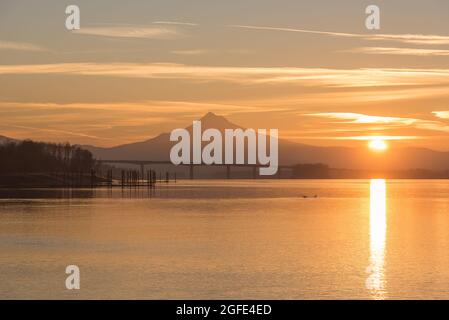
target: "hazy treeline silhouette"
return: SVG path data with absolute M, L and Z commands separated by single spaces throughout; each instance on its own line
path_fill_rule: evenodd
M 36 142 L 29 140 L 16 143 L 7 143 L 0 146 L 0 173 L 23 173 L 46 172 L 89 172 L 95 165 L 95 161 L 90 151 L 84 150 L 78 146 L 70 145 L 69 143 L 63 144 Z
M 325 179 L 329 178 L 330 173 L 329 172 L 329 166 L 321 163 L 318 163 L 314 164 L 298 164 L 293 167 L 293 171 L 292 178 L 307 179 Z

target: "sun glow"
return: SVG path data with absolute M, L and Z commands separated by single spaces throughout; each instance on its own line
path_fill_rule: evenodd
M 373 139 L 375 140 L 371 140 L 368 145 L 371 150 L 378 152 L 382 152 L 388 149 L 388 144 L 384 141 L 386 140 L 377 139 Z

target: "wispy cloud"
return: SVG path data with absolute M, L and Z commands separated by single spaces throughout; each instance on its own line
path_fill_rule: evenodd
M 412 48 L 404 48 L 382 47 L 360 47 L 362 48 L 357 48 L 350 50 L 344 52 L 350 52 L 367 54 L 386 55 L 398 55 L 421 56 L 449 56 L 449 50 L 428 49 Z
M 362 37 L 362 35 L 360 34 L 346 33 L 334 32 L 322 31 L 302 29 L 290 28 L 279 27 L 263 26 L 240 25 L 230 25 L 229 27 L 245 29 L 254 30 L 277 31 L 289 32 L 306 33 L 324 35 L 342 37 Z
M 176 50 L 172 51 L 173 54 L 182 55 L 200 55 L 207 54 L 213 51 L 209 50 L 201 49 L 193 49 L 191 50 Z
M 252 52 L 251 51 L 244 49 L 231 49 L 220 51 L 221 50 L 201 49 L 192 49 L 190 50 L 175 50 L 171 51 L 171 53 L 179 55 L 194 55 L 215 54 L 235 54 L 242 55 L 249 54 Z
M 61 118 L 54 118 L 53 120 L 63 121 L 64 119 L 70 121 L 75 120 L 68 117 L 68 112 L 76 116 L 80 114 L 90 118 L 92 112 L 104 112 L 109 114 L 120 113 L 118 117 L 120 121 L 124 120 L 123 114 L 130 114 L 139 115 L 135 118 L 145 118 L 149 115 L 153 115 L 153 121 L 158 121 L 161 119 L 169 120 L 174 112 L 179 116 L 201 116 L 205 113 L 211 111 L 226 115 L 240 113 L 252 113 L 282 111 L 287 109 L 277 106 L 271 108 L 266 106 L 262 108 L 258 105 L 242 104 L 236 103 L 204 102 L 178 101 L 156 100 L 147 100 L 149 101 L 110 103 L 69 103 L 69 104 L 22 102 L 0 102 L 0 116 L 3 116 L 2 112 L 13 110 L 17 111 L 16 116 L 22 118 L 29 118 L 30 121 L 36 121 L 36 112 L 43 115 L 43 120 L 51 118 L 53 115 L 60 114 Z M 154 115 L 158 115 L 163 116 L 158 118 Z
M 99 26 L 97 27 L 84 27 L 78 30 L 71 31 L 74 33 L 83 35 L 100 36 L 107 37 L 128 38 L 158 39 L 170 39 L 179 37 L 181 34 L 177 29 L 173 28 L 162 27 L 148 26 Z
M 431 35 L 409 34 L 361 34 L 353 33 L 333 32 L 302 29 L 281 27 L 263 26 L 239 25 L 231 25 L 229 27 L 253 30 L 278 31 L 283 32 L 288 32 L 305 33 L 329 36 L 351 38 L 358 38 L 366 40 L 387 41 L 395 41 L 405 43 L 413 44 L 436 45 L 444 45 L 449 44 L 449 36 L 441 35 Z
M 381 116 L 375 116 L 356 113 L 334 112 L 328 113 L 319 113 L 305 114 L 308 116 L 322 117 L 337 120 L 338 123 L 343 124 L 379 124 L 391 127 L 413 127 L 417 129 L 440 131 L 449 133 L 449 125 L 438 121 L 427 120 L 414 118 Z
M 97 140 L 113 140 L 109 138 L 95 136 L 82 133 L 56 129 L 48 128 L 42 128 L 31 126 L 11 125 L 3 123 L 2 126 L 29 130 L 45 132 L 68 135 L 68 136 L 72 136 L 84 138 L 88 138 Z
M 282 136 L 289 138 L 290 139 L 313 140 L 343 140 L 366 141 L 370 141 L 374 139 L 378 139 L 388 141 L 395 141 L 414 140 L 423 139 L 426 137 L 420 136 L 397 136 L 393 135 L 387 136 L 374 135 L 346 136 L 325 136 L 327 135 L 309 136 L 289 134 L 287 131 L 287 134 Z
M 341 123 L 370 124 L 386 124 L 409 125 L 414 124 L 417 120 L 417 119 L 397 117 L 377 116 L 368 115 L 356 113 L 332 112 L 330 113 L 319 113 L 305 114 L 309 116 L 314 116 L 323 117 L 340 120 Z
M 359 136 L 339 137 L 329 137 L 329 139 L 342 140 L 350 140 L 365 141 L 369 141 L 374 139 L 378 139 L 388 141 L 414 140 L 421 139 L 425 138 L 424 137 L 420 136 L 389 136 L 373 135 L 370 135 L 366 136 Z
M 437 117 L 443 119 L 449 119 L 449 111 L 433 111 L 432 114 L 433 114 Z
M 0 65 L 0 74 L 55 74 L 93 76 L 158 79 L 181 79 L 203 81 L 218 81 L 233 82 L 245 84 L 285 84 L 342 88 L 387 87 L 426 85 L 449 85 L 449 69 L 327 69 L 284 67 L 237 67 L 199 66 L 179 64 L 160 63 L 58 63 L 56 64 Z
M 367 40 L 381 40 L 398 41 L 404 43 L 414 44 L 433 45 L 445 45 L 449 44 L 449 36 L 443 35 L 432 35 L 410 34 L 380 34 L 376 35 L 364 36 Z
M 196 26 L 199 24 L 188 22 L 170 21 L 155 21 L 152 23 L 157 24 L 173 25 L 190 26 Z
M 23 51 L 40 52 L 49 51 L 45 48 L 34 44 L 28 43 L 19 42 L 1 41 L 0 39 L 0 50 L 8 50 Z

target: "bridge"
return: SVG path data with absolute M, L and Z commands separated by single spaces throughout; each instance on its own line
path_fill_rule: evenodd
M 102 163 L 113 164 L 127 164 L 140 166 L 141 175 L 144 176 L 145 170 L 145 166 L 154 165 L 166 165 L 181 166 L 185 166 L 189 167 L 189 178 L 194 180 L 194 167 L 226 167 L 226 178 L 229 179 L 231 178 L 231 167 L 240 168 L 252 168 L 252 173 L 253 179 L 257 179 L 257 169 L 267 167 L 266 165 L 254 164 L 211 164 L 209 165 L 205 164 L 201 164 L 187 163 L 189 164 L 182 163 L 178 165 L 174 165 L 171 161 L 157 160 L 98 160 Z M 280 177 L 281 169 L 287 168 L 288 169 L 292 169 L 292 166 L 278 166 L 277 177 Z

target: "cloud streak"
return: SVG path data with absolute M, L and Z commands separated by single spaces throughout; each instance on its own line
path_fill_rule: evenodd
M 419 56 L 449 56 L 449 50 L 428 49 L 412 48 L 405 48 L 383 47 L 363 47 L 357 48 L 351 50 L 343 51 L 346 52 L 361 53 L 365 54 L 380 55 L 396 55 Z
M 88 138 L 98 140 L 111 140 L 113 139 L 103 137 L 99 137 L 86 134 L 82 133 L 67 131 L 68 130 L 63 130 L 47 128 L 41 128 L 37 127 L 16 125 L 2 124 L 2 126 L 10 127 L 14 128 L 30 130 L 35 131 L 47 132 L 59 134 L 63 134 L 65 135 L 79 137 L 84 138 Z
M 449 111 L 433 111 L 432 114 L 433 114 L 437 117 L 443 119 L 449 119 Z
M 187 22 L 171 21 L 154 21 L 153 24 L 157 24 L 172 25 L 190 26 L 198 26 L 198 24 L 196 23 Z
M 146 26 L 100 26 L 98 27 L 84 27 L 78 30 L 72 31 L 73 33 L 83 35 L 97 36 L 117 38 L 130 38 L 153 39 L 171 39 L 180 37 L 181 33 L 177 29 L 173 28 L 162 27 Z
M 438 121 L 426 120 L 414 118 L 379 116 L 375 116 L 356 113 L 334 112 L 328 113 L 319 113 L 305 114 L 308 116 L 322 117 L 337 120 L 337 123 L 342 124 L 357 124 L 370 125 L 375 124 L 384 125 L 387 127 L 413 127 L 417 129 L 439 131 L 449 133 L 449 126 L 443 123 Z
M 175 50 L 170 53 L 172 53 L 178 55 L 202 55 L 207 54 L 212 52 L 211 50 L 199 49 L 194 49 L 190 50 Z
M 307 114 L 305 115 L 312 116 L 324 117 L 338 120 L 342 123 L 367 124 L 387 124 L 406 125 L 410 125 L 415 123 L 418 119 L 396 117 L 378 116 L 374 116 L 356 113 L 333 112 L 329 113 L 321 113 Z
M 441 35 L 431 35 L 409 34 L 366 34 L 348 33 L 336 32 L 322 31 L 302 29 L 267 26 L 236 25 L 230 25 L 229 27 L 252 30 L 271 31 L 301 33 L 314 34 L 337 37 L 350 38 L 357 38 L 365 40 L 378 41 L 395 41 L 403 43 L 413 44 L 436 45 L 445 45 L 449 44 L 449 36 Z
M 7 50 L 22 51 L 39 52 L 43 52 L 48 51 L 47 49 L 37 45 L 29 43 L 18 42 L 2 41 L 0 39 L 0 50 Z
M 343 88 L 386 87 L 410 86 L 449 85 L 449 69 L 330 69 L 283 67 L 237 67 L 199 66 L 179 64 L 163 63 L 59 63 L 53 64 L 5 65 L 0 65 L 0 75 L 14 74 L 21 75 L 39 74 L 46 75 L 100 76 L 130 78 L 155 79 L 178 79 L 198 81 L 215 81 L 232 82 L 249 85 L 272 84 L 290 84 L 295 85 Z
M 413 140 L 425 139 L 425 137 L 417 136 L 393 136 L 395 135 L 390 136 L 368 135 L 362 136 L 364 135 L 356 136 L 329 136 L 323 135 L 315 136 L 293 135 L 290 134 L 286 137 L 290 139 L 313 140 L 337 140 L 360 141 L 369 141 L 375 139 L 390 141 L 394 141 Z

